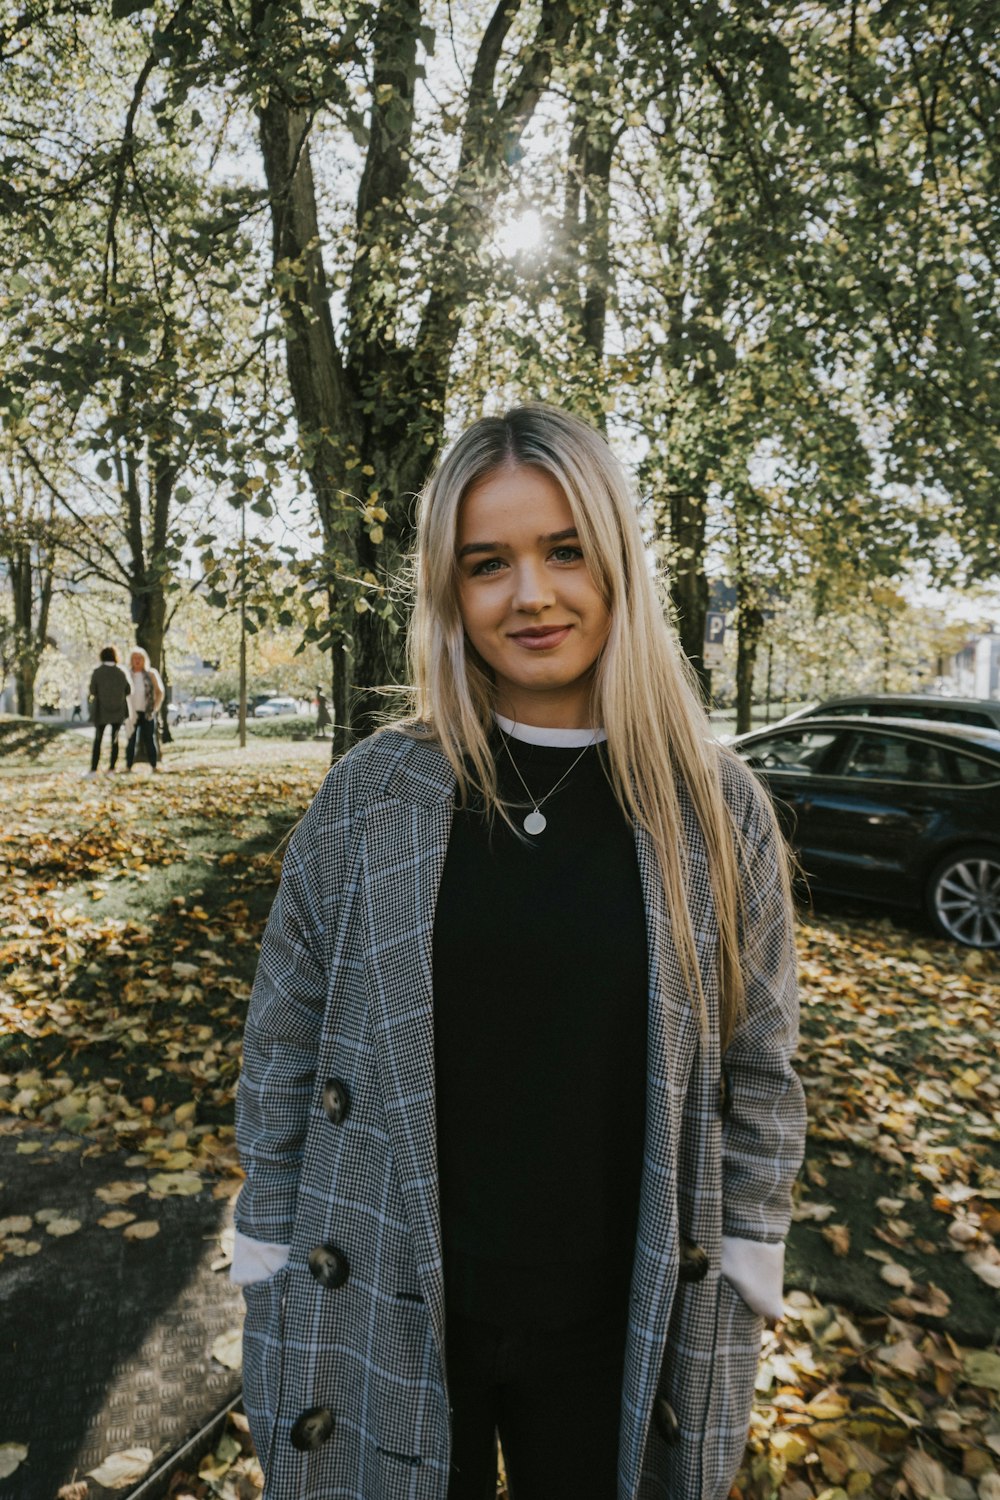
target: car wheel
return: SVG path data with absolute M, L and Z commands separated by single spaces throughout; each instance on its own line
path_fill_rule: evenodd
M 935 867 L 928 882 L 927 899 L 931 918 L 941 934 L 966 946 L 983 949 L 1000 948 L 1000 849 L 979 846 L 951 853 Z

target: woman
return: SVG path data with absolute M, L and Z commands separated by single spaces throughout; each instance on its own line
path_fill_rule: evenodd
M 160 674 L 151 666 L 148 654 L 143 648 L 135 647 L 130 656 L 132 688 L 129 700 L 130 710 L 128 724 L 129 731 L 126 749 L 127 770 L 131 772 L 135 759 L 137 738 L 141 738 L 146 756 L 153 772 L 158 770 L 158 750 L 156 730 L 156 717 L 166 694 Z
M 88 698 L 90 714 L 95 727 L 90 770 L 87 777 L 95 777 L 100 763 L 101 745 L 105 727 L 110 727 L 110 773 L 116 771 L 119 748 L 119 732 L 128 715 L 128 701 L 133 681 L 120 665 L 120 657 L 116 646 L 108 645 L 100 651 L 100 664 L 91 675 Z
M 446 455 L 420 506 L 416 608 L 410 636 L 415 717 L 358 745 L 333 768 L 290 843 L 263 948 L 247 1026 L 236 1126 L 247 1177 L 238 1206 L 233 1278 L 246 1286 L 244 1396 L 270 1499 L 493 1500 L 498 1432 L 512 1500 L 721 1500 L 743 1453 L 763 1318 L 780 1316 L 782 1241 L 805 1132 L 801 1089 L 789 1063 L 797 1027 L 787 882 L 771 811 L 747 770 L 712 742 L 654 591 L 628 485 L 602 437 L 566 412 L 534 405 L 474 424 Z

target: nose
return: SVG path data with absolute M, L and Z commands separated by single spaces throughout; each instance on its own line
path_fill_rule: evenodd
M 542 560 L 523 561 L 516 570 L 515 587 L 513 605 L 516 610 L 533 616 L 538 614 L 554 603 L 554 590 Z

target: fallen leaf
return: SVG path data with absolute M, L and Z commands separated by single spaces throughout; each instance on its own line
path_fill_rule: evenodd
M 170 1196 L 192 1196 L 198 1194 L 204 1186 L 202 1179 L 195 1174 L 184 1172 L 162 1172 L 153 1175 L 149 1180 L 150 1191 Z
M 11 1442 L 0 1444 L 0 1478 L 5 1478 L 10 1476 L 28 1456 L 29 1449 L 27 1445 Z
M 899 1288 L 908 1294 L 912 1292 L 914 1284 L 911 1274 L 905 1267 L 891 1261 L 881 1266 L 880 1277 L 891 1286 Z
M 81 1221 L 71 1218 L 56 1217 L 48 1221 L 45 1227 L 48 1234 L 57 1237 L 65 1237 L 75 1233 L 81 1228 Z
M 135 1447 L 114 1453 L 105 1458 L 97 1468 L 87 1471 L 88 1477 L 107 1488 L 114 1489 L 122 1489 L 135 1484 L 147 1471 L 153 1460 L 153 1452 L 147 1447 Z
M 242 1369 L 242 1327 L 237 1327 L 227 1331 L 216 1338 L 212 1344 L 211 1353 L 213 1358 L 226 1367 L 233 1370 Z
M 1000 1392 L 1000 1354 L 982 1350 L 969 1350 L 964 1353 L 962 1360 L 962 1370 L 965 1380 L 975 1386 Z
M 905 1456 L 902 1466 L 902 1472 L 914 1493 L 921 1500 L 936 1500 L 947 1495 L 944 1465 L 916 1447 Z
M 136 1215 L 128 1210 L 120 1209 L 114 1209 L 101 1217 L 96 1221 L 100 1226 L 109 1229 L 117 1229 L 136 1220 Z
M 876 1351 L 876 1356 L 880 1362 L 908 1376 L 915 1377 L 927 1366 L 925 1358 L 910 1340 L 906 1339 L 893 1344 L 880 1346 Z
M 848 1255 L 850 1248 L 850 1228 L 844 1224 L 825 1225 L 821 1230 L 822 1237 L 830 1244 L 836 1256 L 841 1257 Z
M 138 1221 L 128 1224 L 123 1230 L 123 1237 L 129 1240 L 146 1240 L 154 1237 L 161 1231 L 158 1221 L 145 1221 Z
M 0 1238 L 10 1234 L 24 1234 L 29 1232 L 34 1224 L 31 1217 L 27 1215 L 16 1215 L 0 1220 Z
M 116 1180 L 96 1189 L 94 1194 L 102 1201 L 108 1204 L 113 1204 L 126 1202 L 132 1197 L 147 1190 L 144 1182 L 121 1180 Z

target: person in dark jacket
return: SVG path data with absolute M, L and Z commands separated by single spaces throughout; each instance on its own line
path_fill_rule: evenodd
M 96 776 L 99 765 L 104 727 L 110 727 L 111 746 L 109 772 L 115 772 L 119 750 L 119 732 L 128 715 L 128 698 L 132 688 L 131 679 L 121 666 L 117 648 L 110 645 L 100 651 L 100 664 L 93 672 L 90 683 L 88 697 L 90 715 L 95 728 L 89 777 Z

